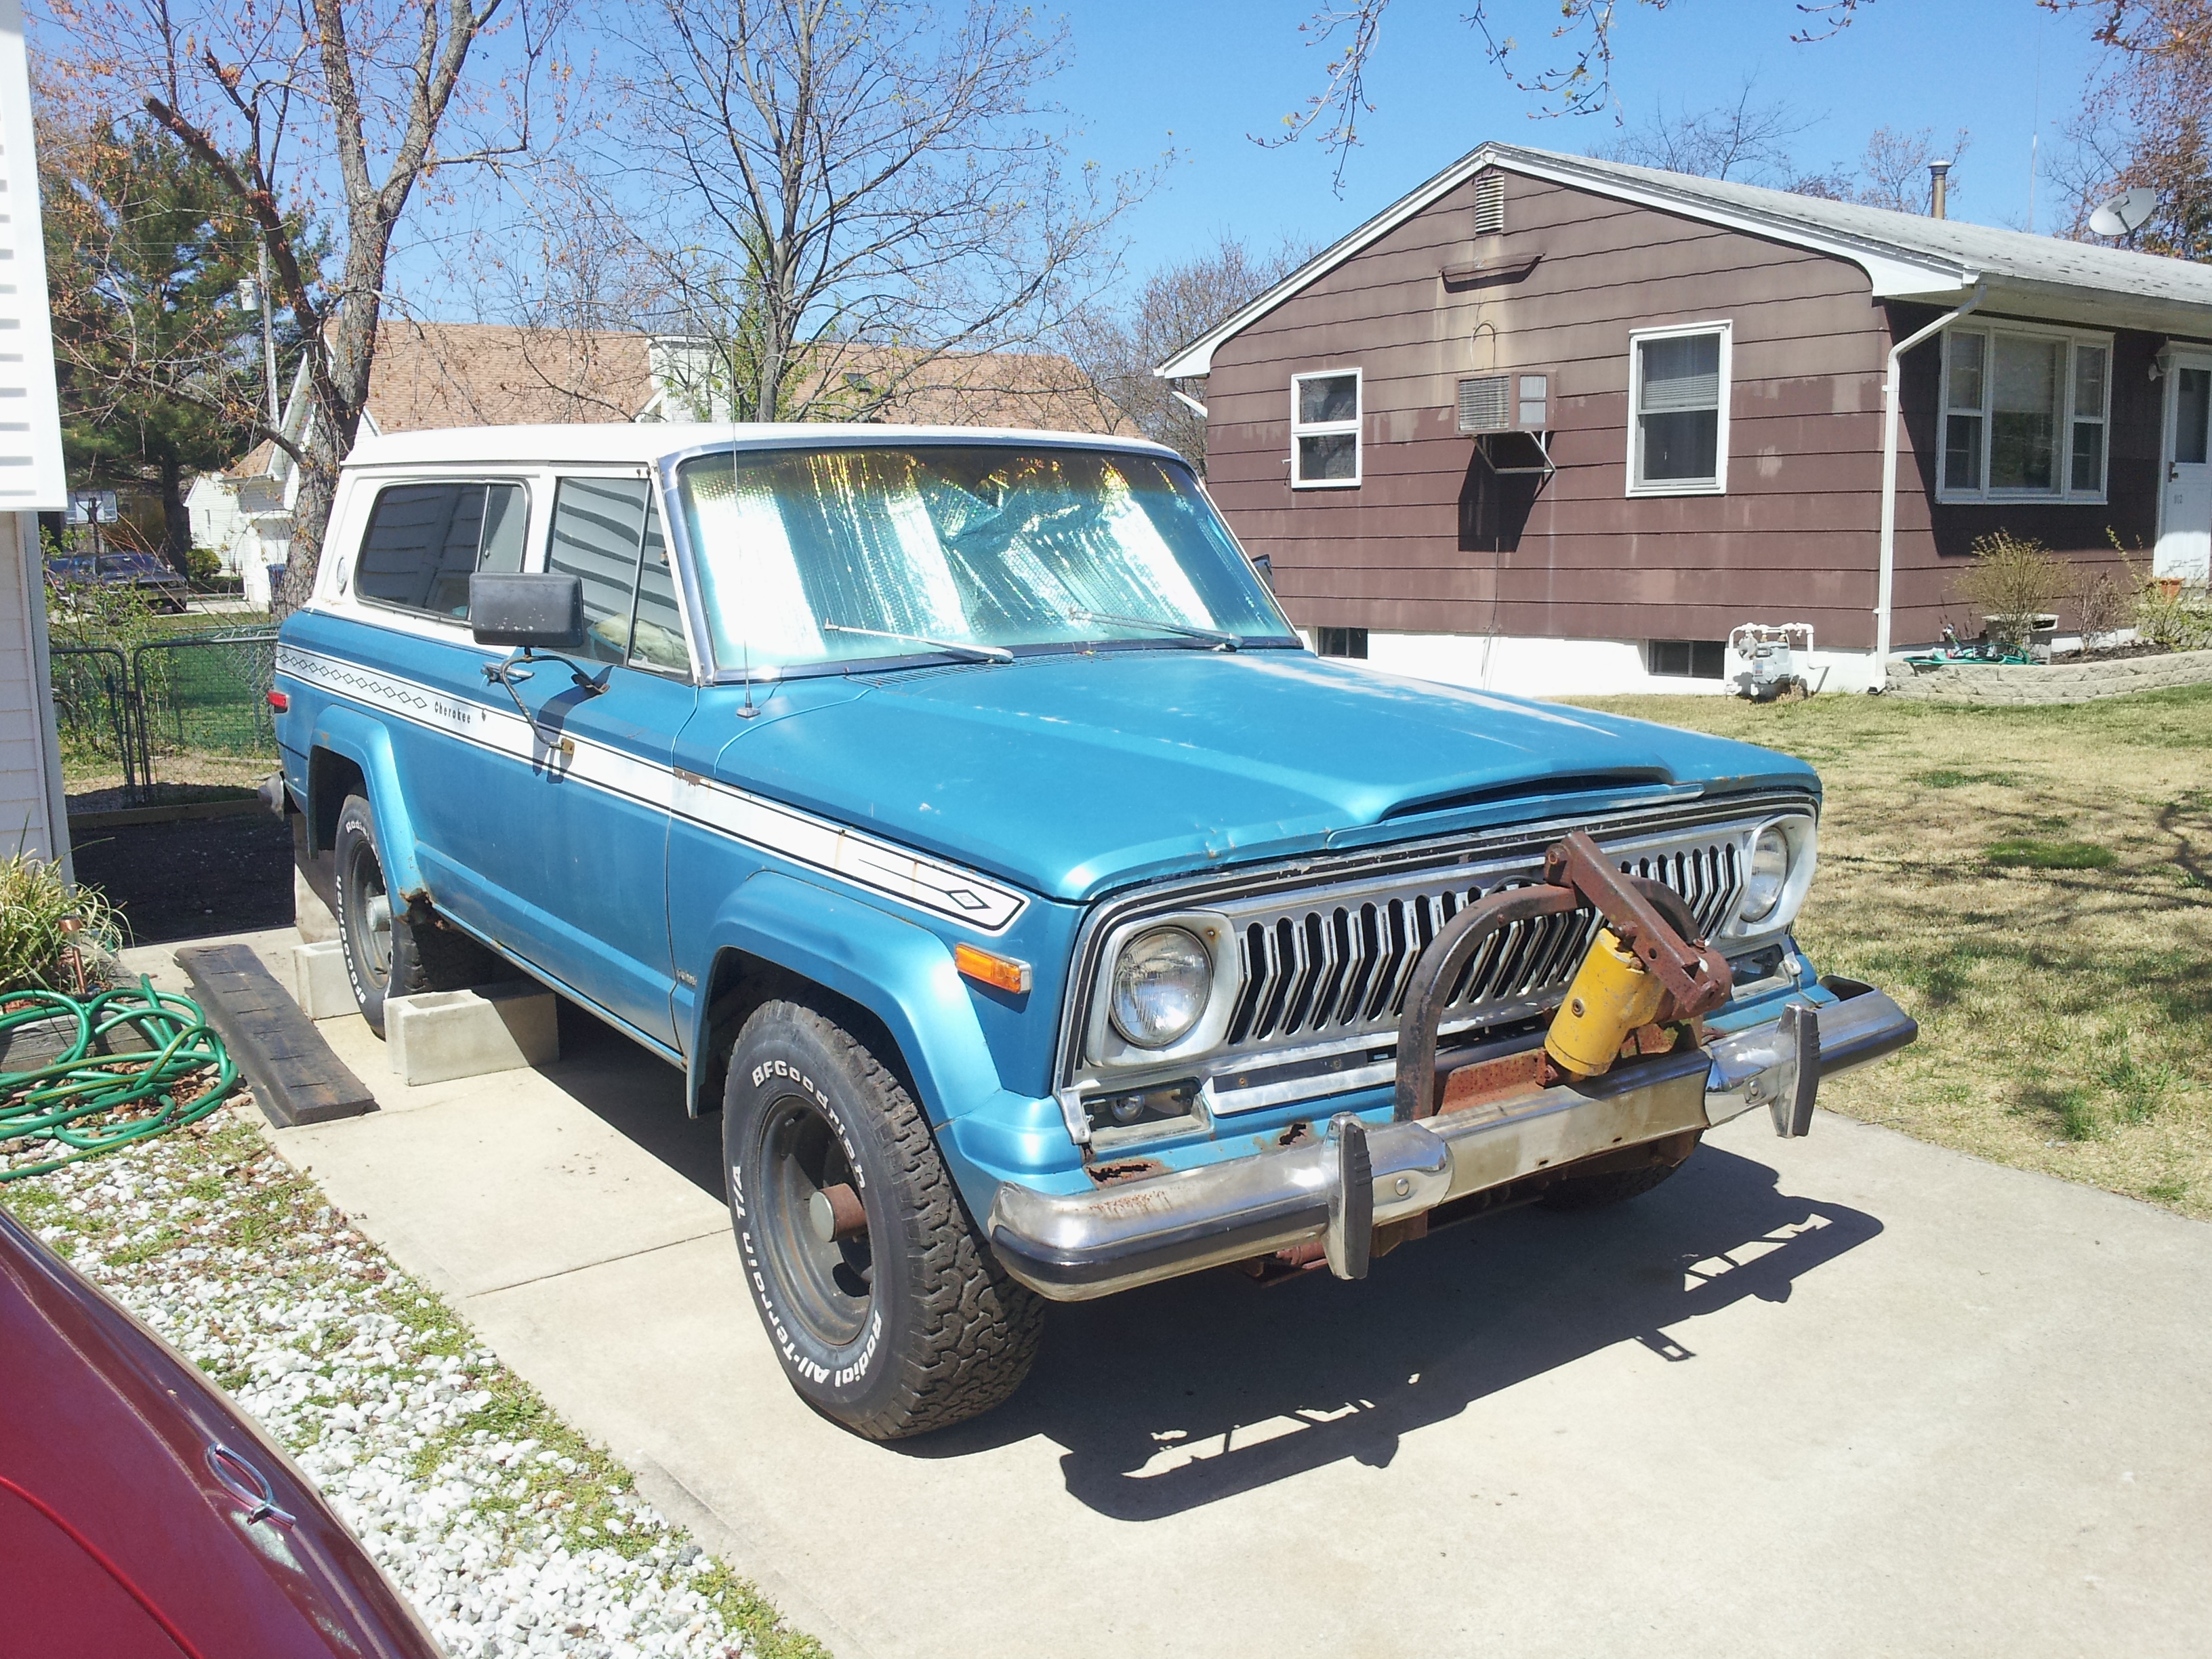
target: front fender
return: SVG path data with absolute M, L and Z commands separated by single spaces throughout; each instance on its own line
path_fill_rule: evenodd
M 333 704 L 322 710 L 314 725 L 311 746 L 327 750 L 353 762 L 362 772 L 377 827 L 380 855 L 389 890 L 405 896 L 426 891 L 416 855 L 416 837 L 392 755 L 389 732 L 380 720 L 342 704 Z
M 739 951 L 811 980 L 866 1008 L 886 1025 L 908 1064 L 930 1121 L 935 1127 L 990 1103 L 1004 1092 L 996 1066 L 948 946 L 935 933 L 854 898 L 779 872 L 765 871 L 752 875 L 726 900 L 709 927 L 707 942 L 710 963 L 727 951 Z M 709 1011 L 702 1002 L 695 1014 L 694 1054 L 704 1053 Z

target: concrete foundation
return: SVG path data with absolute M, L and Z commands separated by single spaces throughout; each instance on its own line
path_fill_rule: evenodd
M 1750 663 L 1731 653 L 1726 653 L 1724 678 L 1715 679 L 1656 675 L 1649 672 L 1646 641 L 1501 635 L 1394 634 L 1376 631 L 1369 635 L 1367 665 L 1382 671 L 1452 685 L 1535 697 L 1588 696 L 1624 694 L 1729 695 L 1747 690 Z M 1816 648 L 1808 654 L 1808 677 L 1814 691 L 1862 692 L 1879 682 L 1871 652 Z
M 290 988 L 303 1012 L 313 1021 L 354 1014 L 357 1010 L 340 942 L 334 940 L 301 944 L 292 951 Z
M 552 1064 L 559 1059 L 556 998 L 533 981 L 517 980 L 460 991 L 428 993 L 386 1001 L 386 1038 L 391 1071 L 411 1086 Z

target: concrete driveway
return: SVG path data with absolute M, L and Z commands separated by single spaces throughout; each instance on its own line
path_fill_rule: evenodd
M 378 1115 L 275 1136 L 398 1261 L 452 1297 L 511 1366 L 639 1473 L 643 1488 L 845 1659 L 866 1656 L 1396 1656 L 1412 1653 L 2200 1655 L 2212 1650 L 2212 1228 L 2099 1192 L 1997 1167 L 1824 1114 L 1809 1140 L 1783 1143 L 1756 1117 L 1717 1132 L 1674 1182 L 1638 1202 L 1592 1217 L 1522 1210 L 1397 1251 L 1358 1286 L 1316 1277 L 1267 1291 L 1221 1273 L 1051 1313 L 1044 1358 L 1014 1402 L 977 1424 L 898 1447 L 864 1443 L 811 1413 L 786 1388 L 743 1290 L 719 1189 L 718 1124 L 684 1119 L 675 1073 L 578 1014 L 557 1067 L 411 1090 L 388 1082 L 379 1046 L 356 1018 L 320 1028 L 382 1100 Z

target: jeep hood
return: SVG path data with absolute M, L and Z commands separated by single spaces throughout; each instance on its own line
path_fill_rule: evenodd
M 1143 651 L 1028 657 L 1013 663 L 909 671 L 845 683 L 842 697 L 808 695 L 821 681 L 793 683 L 770 695 L 783 719 L 735 720 L 719 769 L 726 780 L 1062 900 L 1079 901 L 1131 881 L 1310 851 L 1417 837 L 1488 823 L 1777 786 L 1817 793 L 1818 777 L 1803 762 L 1762 748 L 1618 717 L 1382 674 L 1287 650 Z M 738 695 L 707 698 L 702 719 L 733 714 Z

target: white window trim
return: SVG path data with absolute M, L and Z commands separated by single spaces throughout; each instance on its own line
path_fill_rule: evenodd
M 2112 425 L 2111 406 L 2115 373 L 2113 333 L 1978 317 L 1944 332 L 1934 454 L 1939 504 L 2034 503 L 2103 505 L 2108 502 Z M 1988 483 L 1994 422 L 1989 408 L 1994 378 L 1994 337 L 1999 334 L 2069 341 L 2054 475 L 2060 482 L 2057 489 L 1991 489 Z M 1951 404 L 1950 386 L 1954 334 L 1975 334 L 1985 339 L 1983 402 L 1981 406 L 1982 449 L 1978 475 L 1984 482 L 1979 490 L 1954 489 L 1945 483 L 1944 471 Z M 2106 354 L 2103 407 L 2094 418 L 2101 422 L 2105 434 L 2099 487 L 2094 491 L 2074 490 L 2071 486 L 2075 368 L 2073 344 L 2100 347 Z
M 1293 489 L 1348 489 L 1359 487 L 1364 476 L 1364 440 L 1362 430 L 1365 413 L 1363 371 L 1355 366 L 1298 373 L 1292 375 L 1290 392 L 1291 432 L 1290 453 L 1291 481 Z M 1355 416 L 1352 420 L 1304 424 L 1299 420 L 1300 387 L 1308 380 L 1340 378 L 1349 374 L 1355 381 Z M 1354 471 L 1351 479 L 1308 479 L 1301 477 L 1299 438 L 1350 433 L 1354 438 Z
M 490 657 L 504 656 L 508 648 L 476 646 L 468 622 L 362 597 L 354 583 L 377 498 L 389 488 L 452 483 L 520 484 L 526 493 L 526 536 L 521 569 L 542 569 L 541 533 L 550 523 L 550 501 L 541 475 L 529 470 L 501 471 L 458 467 L 362 474 L 349 481 L 353 492 L 346 505 L 349 516 L 343 522 L 335 510 L 325 534 L 325 552 L 337 545 L 345 549 L 343 557 L 322 562 L 333 574 L 322 605 L 359 622 L 445 644 L 463 642 Z
M 1629 398 L 1626 458 L 1626 495 L 1631 497 L 1725 495 L 1727 489 L 1732 390 L 1732 320 L 1722 319 L 1630 331 L 1628 359 Z M 1719 336 L 1716 474 L 1711 481 L 1663 480 L 1648 483 L 1638 482 L 1638 448 L 1641 414 L 1640 350 L 1644 341 L 1714 333 Z

